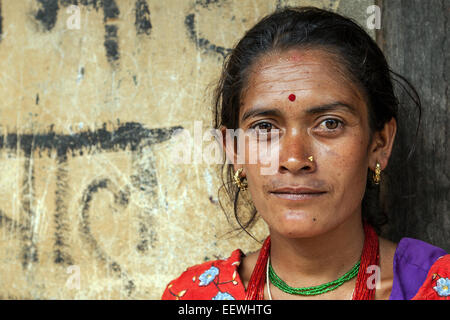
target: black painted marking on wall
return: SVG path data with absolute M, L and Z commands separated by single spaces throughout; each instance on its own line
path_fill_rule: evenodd
M 128 148 L 132 151 L 136 151 L 140 147 L 147 146 L 165 141 L 169 139 L 175 131 L 184 128 L 181 126 L 175 126 L 167 128 L 162 128 L 146 129 L 140 123 L 132 122 L 127 123 L 119 124 L 117 129 L 110 131 L 106 129 L 106 123 L 100 128 L 93 131 L 89 130 L 78 133 L 70 134 L 56 134 L 51 125 L 49 132 L 42 134 L 26 134 L 8 133 L 5 135 L 0 135 L 0 150 L 5 149 L 15 151 L 19 149 L 23 151 L 28 158 L 33 151 L 43 152 L 47 150 L 49 158 L 52 151 L 57 150 L 57 157 L 62 157 L 69 153 L 73 156 L 77 156 L 83 149 L 88 149 L 88 153 L 93 148 L 110 151 L 124 150 Z
M 33 160 L 31 154 L 32 146 L 34 142 L 31 136 L 26 139 L 26 145 L 23 150 L 25 154 L 24 168 L 24 172 L 22 180 L 22 193 L 20 198 L 21 206 L 21 212 L 20 217 L 23 227 L 19 229 L 22 247 L 21 254 L 23 270 L 25 269 L 32 263 L 38 262 L 38 251 L 36 243 L 35 234 L 32 227 L 32 221 L 35 215 L 35 211 L 32 209 L 33 205 L 35 184 L 34 175 L 34 169 Z
M 224 1 L 222 0 L 196 0 L 195 4 L 198 5 L 199 5 L 205 8 L 210 8 L 208 7 L 212 4 L 219 6 Z
M 90 222 L 89 211 L 91 203 L 95 194 L 99 192 L 99 190 L 104 189 L 109 190 L 111 186 L 111 180 L 107 179 L 95 180 L 90 183 L 83 193 L 82 200 L 82 204 L 81 214 L 82 220 L 80 224 L 80 232 L 82 233 L 83 237 L 100 260 L 107 263 L 108 258 L 106 254 L 100 247 L 96 239 L 91 231 Z M 120 271 L 120 267 L 118 268 L 116 263 L 112 262 L 112 266 L 115 267 L 111 269 L 114 271 Z M 114 191 L 112 195 L 115 195 Z
M 2 9 L 2 4 L 1 0 L 0 1 L 0 43 L 2 39 L 3 25 Z
M 136 247 L 139 253 L 140 252 L 144 253 L 148 251 L 148 248 L 149 242 L 147 238 L 142 236 L 148 233 L 148 229 L 146 225 L 144 223 L 140 222 L 139 227 L 139 233 L 141 238 L 140 241 Z
M 82 237 L 87 243 L 98 259 L 105 263 L 112 272 L 125 281 L 124 287 L 127 292 L 128 296 L 130 296 L 136 288 L 134 282 L 130 280 L 127 274 L 119 264 L 107 254 L 105 250 L 99 245 L 97 240 L 92 233 L 90 224 L 89 209 L 95 195 L 102 189 L 110 191 L 114 197 L 114 202 L 119 205 L 124 209 L 128 206 L 129 191 L 125 190 L 116 191 L 110 179 L 105 178 L 103 179 L 95 180 L 90 183 L 83 193 L 82 202 L 83 203 L 81 213 L 82 220 L 80 223 L 80 230 Z
M 103 0 L 102 3 L 103 4 L 104 22 L 106 22 L 111 19 L 115 19 L 119 17 L 120 11 L 115 1 L 116 0 Z
M 115 19 L 119 18 L 120 11 L 115 0 L 79 0 L 59 0 L 37 0 L 40 4 L 41 8 L 37 12 L 34 17 L 40 22 L 46 31 L 51 31 L 54 27 L 57 21 L 59 8 L 59 4 L 65 7 L 72 5 L 76 5 L 91 6 L 97 10 L 101 7 L 103 11 L 103 21 L 105 25 L 105 38 L 104 45 L 108 62 L 115 68 L 120 57 L 118 41 L 118 25 L 111 24 Z M 146 26 L 151 28 L 150 19 L 146 25 L 144 17 L 140 25 L 145 28 Z M 0 41 L 1 39 L 1 23 L 0 25 Z M 1 10 L 0 12 L 0 23 L 1 21 Z
M 185 17 L 185 24 L 187 28 L 190 38 L 196 42 L 197 42 L 197 36 L 195 28 L 195 15 L 193 12 Z
M 57 160 L 56 184 L 55 199 L 55 207 L 54 220 L 55 224 L 54 243 L 54 263 L 66 266 L 73 265 L 74 263 L 69 251 L 69 247 L 65 240 L 66 238 L 70 238 L 69 222 L 66 202 L 67 196 L 67 190 L 69 186 L 67 163 L 67 155 L 61 150 Z
M 76 5 L 91 6 L 95 9 L 97 10 L 99 9 L 102 2 L 101 0 L 60 0 L 60 5 L 67 7 L 67 6 L 72 5 Z
M 36 0 L 40 3 L 41 7 L 37 12 L 35 15 L 35 19 L 39 21 L 46 30 L 49 31 L 55 26 L 57 19 L 58 12 L 59 8 L 58 4 L 58 0 Z
M 106 123 L 100 129 L 67 135 L 54 133 L 52 125 L 46 134 L 25 134 L 9 133 L 0 136 L 0 150 L 21 151 L 25 157 L 21 199 L 21 224 L 6 216 L 0 208 L 0 227 L 6 227 L 12 232 L 16 232 L 21 243 L 21 260 L 24 270 L 32 263 L 38 262 L 38 242 L 32 228 L 32 220 L 35 214 L 33 209 L 34 193 L 34 165 L 33 156 L 42 156 L 41 152 L 47 152 L 50 158 L 52 152 L 56 151 L 58 166 L 56 175 L 55 208 L 54 220 L 55 224 L 54 245 L 54 263 L 64 265 L 69 265 L 75 263 L 69 252 L 70 247 L 66 243 L 68 228 L 67 206 L 66 202 L 69 185 L 67 163 L 69 153 L 73 156 L 84 155 L 83 150 L 105 151 L 132 150 L 132 155 L 138 152 L 142 158 L 142 148 L 166 141 L 182 127 L 178 126 L 166 128 L 146 129 L 139 123 L 131 122 L 122 124 L 118 123 L 118 128 L 110 131 L 106 129 Z M 120 207 L 128 206 L 129 196 L 129 190 L 114 191 L 114 203 Z M 155 174 L 144 170 L 142 172 L 150 175 L 146 178 L 142 177 L 138 180 L 142 187 L 152 191 L 151 183 L 157 183 Z M 125 278 L 126 282 L 125 289 L 131 294 L 135 287 L 133 282 Z M 148 219 L 144 219 L 139 223 L 143 223 L 144 228 L 140 234 L 147 233 Z M 109 186 L 106 182 L 100 182 L 97 188 Z M 119 266 L 111 262 L 111 268 L 118 270 Z M 86 211 L 90 206 L 84 207 Z M 155 161 L 150 157 L 150 162 Z M 152 162 L 149 167 L 153 168 Z M 144 248 L 148 243 L 144 243 Z
M 1 209 L 0 210 L 0 228 L 6 228 L 11 234 L 15 229 L 19 229 L 23 228 L 23 225 L 5 215 Z
M 210 53 L 217 54 L 223 58 L 224 58 L 233 50 L 222 46 L 218 46 L 212 43 L 207 39 L 203 37 L 199 36 L 199 32 L 196 28 L 195 18 L 197 14 L 191 13 L 186 16 L 184 21 L 189 37 L 195 44 L 197 48 L 201 50 L 205 53 Z M 218 1 L 210 1 L 208 2 L 202 1 L 196 3 L 200 4 L 206 7 L 211 3 L 221 3 Z
M 107 59 L 111 66 L 116 67 L 120 57 L 119 53 L 118 36 L 118 26 L 114 24 L 108 24 L 119 17 L 120 11 L 115 1 L 113 0 L 103 0 L 102 5 L 104 15 L 105 31 L 105 38 L 104 45 Z
M 36 245 L 27 245 L 31 240 L 29 235 L 32 231 L 31 226 L 29 223 L 29 219 L 25 220 L 26 225 L 25 225 L 14 220 L 5 215 L 1 209 L 0 211 L 0 228 L 4 228 L 11 234 L 16 235 L 18 239 L 21 243 L 21 255 L 22 265 L 23 269 L 26 269 L 30 263 L 34 263 L 39 261 L 38 256 L 38 251 Z
M 108 61 L 114 66 L 118 59 L 119 61 L 118 35 L 117 37 L 118 26 L 114 25 L 105 25 L 105 39 L 104 44 Z
M 143 34 L 150 35 L 152 27 L 151 21 L 150 18 L 150 11 L 147 2 L 144 0 L 137 0 L 135 4 L 135 26 L 137 34 L 139 35 Z
M 56 22 L 58 17 L 58 13 L 60 6 L 65 7 L 72 5 L 90 7 L 94 8 L 97 12 L 101 7 L 103 11 L 104 21 L 105 22 L 110 19 L 114 19 L 119 17 L 120 11 L 115 1 L 116 0 L 48 0 L 37 0 L 40 4 L 41 7 L 35 15 L 35 18 L 42 23 L 45 28 L 49 31 L 53 28 Z
M 144 155 L 142 148 L 140 150 L 132 155 L 132 167 L 134 171 L 130 179 L 133 187 L 141 193 L 148 200 L 149 206 L 144 207 L 140 210 L 138 215 L 139 223 L 139 227 L 138 232 L 139 242 L 136 247 L 137 252 L 141 254 L 147 253 L 150 248 L 154 248 L 157 240 L 156 234 L 153 230 L 152 226 L 154 225 L 153 216 L 154 212 L 158 210 L 159 206 L 157 193 L 158 185 L 156 170 L 154 166 L 155 160 L 151 151 L 149 151 Z
M 27 242 L 31 240 L 28 235 L 32 232 L 31 225 L 28 223 L 29 219 L 27 220 L 25 225 L 14 220 L 5 215 L 1 209 L 0 212 L 0 228 L 6 228 L 10 234 L 16 235 L 21 243 L 21 254 L 22 266 L 25 270 L 31 262 L 39 262 L 38 255 L 37 246 L 35 245 L 33 246 L 27 245 Z

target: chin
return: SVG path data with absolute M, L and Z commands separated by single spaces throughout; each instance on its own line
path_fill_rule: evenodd
M 320 235 L 320 232 L 311 230 L 306 230 L 298 228 L 294 229 L 295 228 L 286 228 L 288 229 L 283 229 L 278 231 L 278 233 L 282 236 L 286 238 L 293 239 L 301 239 L 312 238 L 317 236 Z
M 313 237 L 320 234 L 322 231 L 321 225 L 318 218 L 315 218 L 313 214 L 309 212 L 301 211 L 288 211 L 283 214 L 278 221 L 276 228 L 276 232 L 288 238 L 306 238 Z

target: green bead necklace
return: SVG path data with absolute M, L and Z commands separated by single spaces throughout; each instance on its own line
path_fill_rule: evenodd
M 271 263 L 269 261 L 269 276 L 270 282 L 276 286 L 279 289 L 286 293 L 296 295 L 303 295 L 307 296 L 312 295 L 317 295 L 325 293 L 334 290 L 339 287 L 344 283 L 354 278 L 358 273 L 360 265 L 360 259 L 352 268 L 352 269 L 342 276 L 336 280 L 320 285 L 316 286 L 299 288 L 292 287 L 287 284 L 277 275 L 272 267 Z

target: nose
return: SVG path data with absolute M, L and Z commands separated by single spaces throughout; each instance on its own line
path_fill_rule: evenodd
M 313 154 L 311 137 L 303 130 L 289 130 L 280 140 L 280 148 L 279 155 L 280 159 L 279 166 L 279 173 L 286 173 L 297 174 L 304 173 L 310 173 L 316 170 L 315 160 L 311 161 L 310 158 Z

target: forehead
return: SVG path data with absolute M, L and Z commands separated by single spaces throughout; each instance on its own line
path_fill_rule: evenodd
M 246 89 L 243 91 L 240 115 L 248 108 L 257 104 L 265 104 L 277 101 L 286 102 L 290 94 L 295 94 L 297 102 L 301 104 L 318 104 L 335 100 L 356 104 L 364 104 L 364 99 L 361 90 L 349 79 L 343 66 L 336 55 L 320 49 L 311 49 L 305 50 L 294 49 L 282 52 L 274 52 L 264 55 L 254 63 L 250 70 Z

